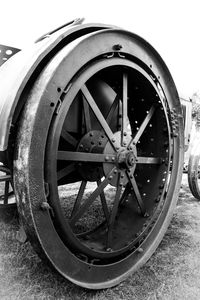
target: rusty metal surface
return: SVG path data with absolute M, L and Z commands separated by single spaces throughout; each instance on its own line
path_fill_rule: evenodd
M 73 42 L 58 52 L 40 74 L 31 91 L 28 95 L 18 136 L 14 166 L 14 179 L 19 209 L 25 230 L 36 250 L 42 254 L 64 277 L 81 286 L 93 289 L 106 288 L 117 284 L 145 263 L 155 250 L 167 229 L 175 207 L 181 181 L 184 145 L 182 110 L 176 89 L 169 71 L 160 56 L 146 41 L 135 35 L 120 29 L 105 29 L 82 36 L 78 44 Z M 85 219 L 80 220 L 85 212 L 90 217 L 95 210 L 91 209 L 96 200 L 103 209 L 103 222 L 88 228 Z M 65 200 L 59 193 L 59 187 L 71 184 L 81 184 L 74 196 L 69 190 Z M 107 186 L 114 189 L 110 214 L 108 211 Z M 72 219 L 63 209 L 73 200 Z M 86 183 L 94 182 L 96 186 L 89 195 L 85 190 Z M 105 104 L 101 107 L 100 102 L 106 86 L 109 87 Z M 126 130 L 127 118 L 130 128 Z M 89 163 L 85 163 L 88 157 Z
M 4 45 L 0 44 L 0 66 L 4 64 L 7 61 L 14 55 L 18 52 L 20 51 L 20 49 Z

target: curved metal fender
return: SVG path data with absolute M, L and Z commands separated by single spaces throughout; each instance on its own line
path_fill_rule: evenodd
M 100 30 L 114 27 L 114 26 L 98 24 L 81 24 L 76 20 L 69 26 L 59 29 L 49 35 L 45 35 L 43 38 L 16 54 L 0 67 L 0 73 L 0 144 L 0 151 L 4 151 L 7 149 L 10 130 L 14 116 L 16 119 L 16 109 L 18 105 L 23 106 L 26 97 L 22 98 L 23 103 L 20 103 L 23 91 L 27 88 L 30 89 L 33 83 L 34 74 L 40 72 L 45 65 L 55 54 L 58 51 L 63 47 L 63 41 L 65 41 L 64 45 L 86 34 Z

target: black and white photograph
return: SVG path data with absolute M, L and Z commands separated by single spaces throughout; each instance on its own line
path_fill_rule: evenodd
M 131 0 L 119 1 L 65 0 L 50 1 L 0 0 L 0 226 L 0 300 L 30 300 L 34 299 L 85 300 L 200 300 L 200 295 L 200 6 L 197 0 L 185 1 Z

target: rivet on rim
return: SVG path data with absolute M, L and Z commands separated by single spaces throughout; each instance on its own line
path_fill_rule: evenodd
M 143 251 L 143 248 L 139 247 L 141 248 L 139 248 L 136 250 L 140 253 L 143 253 L 144 249 Z

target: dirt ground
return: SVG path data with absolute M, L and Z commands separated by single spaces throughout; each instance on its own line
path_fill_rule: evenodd
M 29 243 L 22 244 L 16 241 L 16 232 L 19 227 L 16 217 L 6 223 L 0 220 L 0 299 L 88 299 L 94 300 L 117 299 L 138 299 L 142 300 L 147 299 L 164 299 L 168 300 L 173 299 L 200 299 L 200 204 L 190 193 L 187 182 L 187 175 L 183 174 L 182 184 L 176 209 L 171 223 L 160 245 L 147 264 L 121 284 L 113 288 L 99 291 L 88 291 L 78 287 L 69 282 L 53 271 L 48 268 L 44 262 L 40 260 L 33 250 Z

